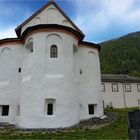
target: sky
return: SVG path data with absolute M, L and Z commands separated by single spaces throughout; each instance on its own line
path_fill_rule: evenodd
M 74 22 L 84 33 L 85 35 L 85 39 L 83 40 L 98 43 L 115 38 L 119 37 L 126 34 L 133 32 L 140 31 L 140 0 L 55 0 L 56 2 L 60 7 Z M 48 0 L 0 0 L 0 39 L 7 38 L 16 37 L 15 30 L 15 28 L 40 8 L 48 2 Z

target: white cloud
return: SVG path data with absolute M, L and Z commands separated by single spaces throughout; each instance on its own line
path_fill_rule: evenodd
M 121 28 L 126 28 L 133 27 L 133 29 L 137 27 L 140 27 L 140 2 L 137 1 L 139 0 L 87 0 L 85 3 L 84 0 L 77 0 L 75 4 L 77 10 L 77 14 L 75 19 L 75 23 L 83 30 L 85 34 L 91 34 L 96 35 L 97 33 L 104 32 L 108 29 L 112 28 L 114 24 Z
M 15 29 L 15 26 L 11 26 L 13 27 L 10 27 L 6 29 L 0 29 L 0 39 L 8 38 L 12 38 L 17 37 L 14 29 Z
M 105 11 L 110 18 L 114 18 L 113 17 L 117 18 L 124 17 L 129 10 L 133 7 L 133 4 L 134 0 L 107 0 L 103 2 L 102 1 L 103 9 L 105 9 Z
M 138 0 L 71 0 L 74 1 L 76 11 L 76 15 L 74 20 L 76 24 L 85 34 L 88 39 L 88 40 L 93 41 L 93 36 L 98 36 L 103 34 L 107 34 L 108 30 L 113 30 L 111 31 L 116 32 L 115 30 L 125 30 L 129 31 L 126 29 L 131 28 L 133 32 L 133 30 L 140 29 L 140 1 Z M 32 14 L 32 13 L 29 8 L 23 11 L 22 8 L 22 4 L 11 4 L 7 6 L 5 6 L 1 1 L 0 4 L 0 9 L 2 9 L 0 12 L 0 23 L 0 38 L 12 37 L 16 37 L 15 31 L 14 30 L 17 26 L 17 24 L 19 24 Z M 121 33 L 124 34 L 126 33 Z

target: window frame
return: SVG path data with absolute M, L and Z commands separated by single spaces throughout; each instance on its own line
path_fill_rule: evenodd
M 45 112 L 44 110 L 45 116 L 54 116 L 55 112 L 55 99 L 47 98 L 45 100 Z M 51 112 L 50 109 L 49 105 L 51 105 L 51 110 L 52 108 Z
M 118 83 L 112 83 L 112 92 L 119 92 L 119 88 Z M 117 90 L 114 90 L 113 86 L 117 85 L 115 86 L 117 86 Z
M 131 92 L 131 84 L 127 83 L 125 85 L 125 92 Z M 126 86 L 130 85 L 128 86 L 130 86 L 130 90 L 127 90 Z
M 55 45 L 51 45 L 50 50 L 50 58 L 58 58 L 58 47 Z
M 90 115 L 94 115 L 95 113 L 95 104 L 88 104 L 88 114 Z M 92 108 L 91 109 L 91 107 L 92 107 Z M 92 113 L 92 111 L 93 111 L 93 112 Z
M 102 83 L 102 92 L 105 92 L 105 83 Z
M 140 92 L 140 88 L 138 87 L 140 87 L 140 83 L 137 83 L 137 92 Z
M 10 106 L 8 105 L 0 105 L 1 109 L 1 115 L 2 117 L 6 117 L 9 116 L 9 112 Z M 3 109 L 6 108 L 6 110 Z

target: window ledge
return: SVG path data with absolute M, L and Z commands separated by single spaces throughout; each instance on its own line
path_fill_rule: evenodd
M 55 115 L 44 115 L 45 118 L 51 118 L 55 117 Z

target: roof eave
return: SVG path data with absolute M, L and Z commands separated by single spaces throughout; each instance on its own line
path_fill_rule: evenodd
M 80 44 L 83 45 L 88 45 L 94 47 L 92 48 L 97 48 L 100 53 L 101 47 L 99 44 L 97 44 L 90 42 L 85 41 L 81 41 Z
M 16 38 L 4 38 L 6 39 L 1 39 L 0 41 L 0 45 L 2 45 L 4 43 L 17 42 L 21 42 L 22 44 L 22 39 Z
M 70 27 L 65 26 L 56 24 L 41 24 L 33 26 L 27 28 L 22 34 L 21 36 L 20 34 L 20 38 L 24 38 L 26 35 L 27 34 L 31 31 L 39 29 L 57 29 L 55 30 L 61 29 L 65 30 L 74 34 L 79 38 L 79 42 L 81 42 L 83 40 L 84 36 L 84 35 Z

